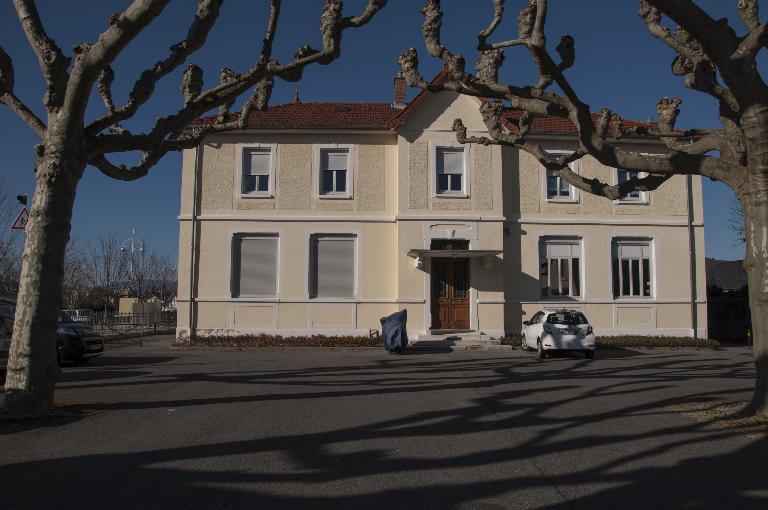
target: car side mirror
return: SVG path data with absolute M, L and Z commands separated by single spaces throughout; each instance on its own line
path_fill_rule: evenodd
M 525 326 L 529 326 L 530 325 L 530 321 L 523 321 L 523 323 L 521 323 Z

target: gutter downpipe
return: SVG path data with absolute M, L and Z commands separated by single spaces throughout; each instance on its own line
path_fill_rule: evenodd
M 197 209 L 198 197 L 198 185 L 200 169 L 200 156 L 202 145 L 202 140 L 195 148 L 194 175 L 192 199 L 191 224 L 190 263 L 189 288 L 189 320 L 188 324 L 189 330 L 189 337 L 193 337 L 195 316 L 195 267 L 196 263 L 197 225 L 196 225 L 198 213 Z
M 692 185 L 693 185 L 693 177 L 689 174 L 687 177 L 687 194 L 688 210 L 687 221 L 688 233 L 689 255 L 690 279 L 691 316 L 692 332 L 694 341 L 698 336 L 697 282 L 696 255 L 695 234 L 693 222 L 694 218 L 694 205 Z

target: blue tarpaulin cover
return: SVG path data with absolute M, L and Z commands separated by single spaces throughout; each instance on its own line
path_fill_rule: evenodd
M 382 333 L 384 348 L 390 352 L 401 352 L 408 346 L 408 341 L 406 325 L 407 321 L 407 310 L 402 310 L 389 316 L 380 319 L 382 327 Z

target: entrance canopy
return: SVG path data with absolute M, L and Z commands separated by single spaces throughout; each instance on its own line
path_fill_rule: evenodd
M 423 264 L 423 260 L 427 258 L 482 258 L 484 267 L 490 267 L 491 258 L 502 253 L 502 250 L 443 250 L 421 249 L 412 249 L 408 252 L 408 256 L 415 259 L 416 263 L 416 267 L 421 268 Z

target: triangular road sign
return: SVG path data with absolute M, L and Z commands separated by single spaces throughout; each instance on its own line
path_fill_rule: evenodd
M 29 212 L 25 206 L 19 213 L 11 227 L 12 230 L 17 230 L 24 231 L 29 220 Z

